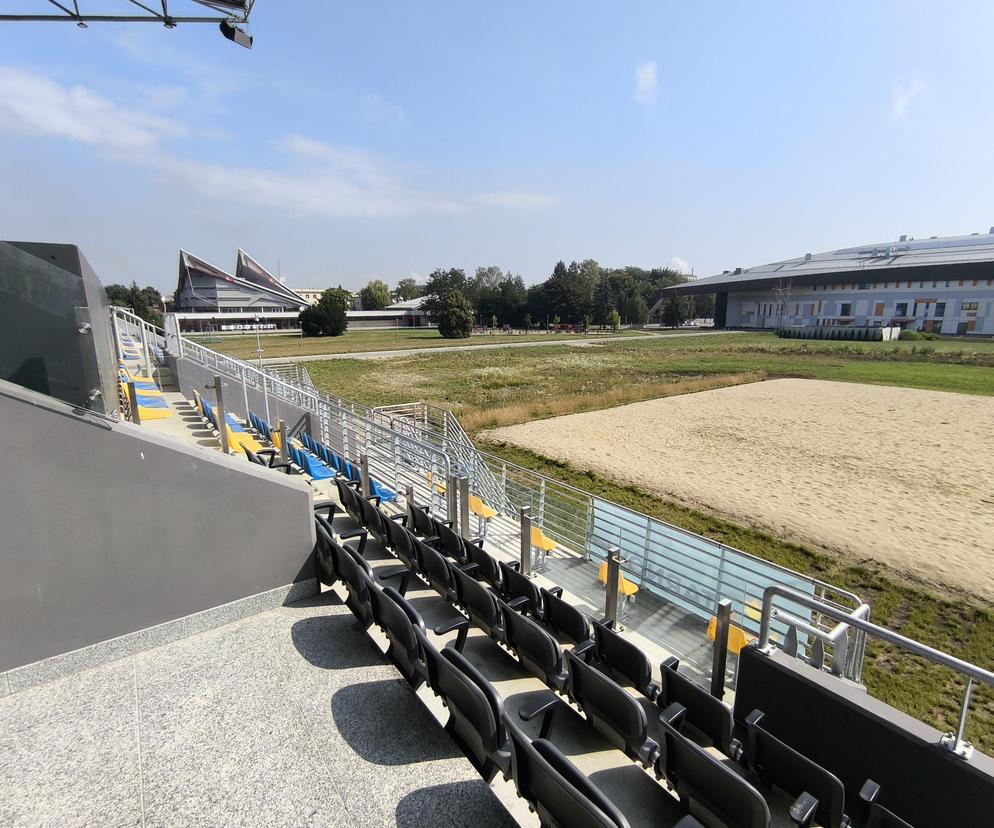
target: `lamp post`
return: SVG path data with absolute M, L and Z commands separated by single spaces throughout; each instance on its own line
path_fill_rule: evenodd
M 261 339 L 259 326 L 260 322 L 260 318 L 257 314 L 254 319 L 257 341 L 257 353 L 259 364 L 259 369 L 261 373 L 263 369 L 262 355 L 263 351 L 261 347 Z
M 302 324 L 299 317 L 298 318 L 299 333 L 301 342 L 303 337 Z M 305 306 L 299 306 L 299 313 L 301 314 L 306 310 Z

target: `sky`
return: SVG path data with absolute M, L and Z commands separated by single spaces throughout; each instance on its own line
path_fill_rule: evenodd
M 239 245 L 294 287 L 362 286 L 370 279 L 424 278 L 434 268 L 497 265 L 535 283 L 548 277 L 556 261 L 593 258 L 605 266 L 673 267 L 700 276 L 837 247 L 915 237 L 985 232 L 994 224 L 994 168 L 989 157 L 994 129 L 994 5 L 988 2 L 690 3 L 663 2 L 345 3 L 326 0 L 257 0 L 249 28 L 256 41 L 249 51 L 224 40 L 214 25 L 93 24 L 85 30 L 70 24 L 0 23 L 0 238 L 78 243 L 105 283 L 136 281 L 170 291 L 175 285 L 180 247 L 231 271 Z M 126 0 L 87 0 L 90 6 L 126 8 Z M 16 0 L 24 10 L 41 2 Z

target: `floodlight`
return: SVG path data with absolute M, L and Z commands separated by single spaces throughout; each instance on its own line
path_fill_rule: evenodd
M 219 24 L 220 31 L 225 38 L 247 49 L 251 49 L 253 41 L 253 37 L 230 21 L 226 20 Z

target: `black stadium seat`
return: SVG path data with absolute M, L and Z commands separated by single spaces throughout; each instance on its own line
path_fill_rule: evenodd
M 684 737 L 664 720 L 661 724 L 663 743 L 657 765 L 657 773 L 666 779 L 675 789 L 682 805 L 689 810 L 693 802 L 703 806 L 729 828 L 765 828 L 770 825 L 770 812 L 764 797 L 747 780 L 707 753 L 707 751 Z
M 526 603 L 522 605 L 521 610 L 531 613 L 534 618 L 541 618 L 542 600 L 540 590 L 533 580 L 520 573 L 514 565 L 501 561 L 499 565 L 500 573 L 500 589 L 502 598 L 509 603 L 517 599 L 525 599 Z
M 453 576 L 456 595 L 459 602 L 463 607 L 474 625 L 482 630 L 495 641 L 503 642 L 505 637 L 504 618 L 496 596 L 485 586 L 457 566 L 452 566 L 450 570 Z
M 540 591 L 542 604 L 542 612 L 541 621 L 556 633 L 577 644 L 590 640 L 590 625 L 586 617 L 576 608 L 561 598 L 562 588 L 558 587 L 551 590 L 542 587 Z
M 509 738 L 511 754 L 510 772 L 519 796 L 527 801 L 539 817 L 541 826 L 551 828 L 629 828 L 629 823 L 613 803 L 550 742 L 543 739 L 533 741 L 506 715 L 503 723 Z
M 563 653 L 557 641 L 538 624 L 515 610 L 502 601 L 500 605 L 504 616 L 505 640 L 507 645 L 529 671 L 541 679 L 548 687 L 559 692 L 565 692 L 568 680 L 568 674 Z
M 674 703 L 680 704 L 685 710 L 684 727 L 688 724 L 706 738 L 716 748 L 732 758 L 738 758 L 739 748 L 731 746 L 733 723 L 731 709 L 694 682 L 678 672 L 679 660 L 673 656 L 661 663 L 661 689 L 656 701 L 661 711 Z
M 612 629 L 612 622 L 596 619 L 593 624 L 594 638 L 594 646 L 588 656 L 588 661 L 592 655 L 596 666 L 601 667 L 612 677 L 619 676 L 627 680 L 637 690 L 653 702 L 658 695 L 661 688 L 652 681 L 652 668 L 647 656 L 635 645 L 620 635 Z
M 396 590 L 389 586 L 380 591 L 375 588 L 370 592 L 381 595 L 379 600 L 374 602 L 373 609 L 374 621 L 384 632 L 389 642 L 389 646 L 386 654 L 387 658 L 395 664 L 412 688 L 417 689 L 426 679 L 426 666 L 416 630 L 424 631 L 424 624 L 418 613 Z

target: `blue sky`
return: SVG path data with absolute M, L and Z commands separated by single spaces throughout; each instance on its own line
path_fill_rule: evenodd
M 180 246 L 230 270 L 239 245 L 295 286 L 361 285 L 374 275 L 392 282 L 440 267 L 498 264 L 534 282 L 546 278 L 557 259 L 593 258 L 605 265 L 677 266 L 700 275 L 850 244 L 987 230 L 994 222 L 990 137 L 994 132 L 994 6 L 988 3 L 585 3 L 352 3 L 258 0 L 251 24 L 256 46 L 248 52 L 224 40 L 213 26 L 102 25 L 0 24 L 0 237 L 78 242 L 105 282 L 132 280 L 172 288 Z

